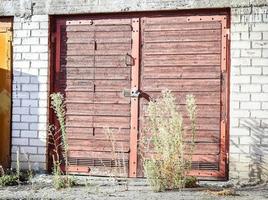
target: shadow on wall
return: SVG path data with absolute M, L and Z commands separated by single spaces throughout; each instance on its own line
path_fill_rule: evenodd
M 40 69 L 36 68 L 29 69 L 21 69 L 21 71 L 17 71 L 13 70 L 14 80 L 13 78 L 12 109 L 12 167 L 15 167 L 16 163 L 17 155 L 18 150 L 20 154 L 20 164 L 22 169 L 26 169 L 30 168 L 36 171 L 42 171 L 46 168 L 46 164 L 47 124 L 47 85 L 46 80 L 43 80 L 42 76 L 38 76 Z M 25 70 L 28 73 L 24 73 Z
M 255 119 L 249 119 L 251 120 L 247 120 L 241 121 L 241 127 L 245 127 L 249 129 L 250 131 L 250 153 L 249 157 L 250 161 L 249 166 L 249 171 L 248 176 L 250 181 L 261 181 L 268 180 L 268 124 L 261 120 Z

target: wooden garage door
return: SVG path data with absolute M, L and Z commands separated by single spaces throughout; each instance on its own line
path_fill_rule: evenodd
M 147 105 L 148 107 L 148 97 L 154 99 L 158 97 L 163 89 L 170 89 L 176 97 L 179 106 L 185 118 L 184 123 L 187 128 L 191 124 L 187 118 L 185 106 L 185 98 L 187 94 L 193 94 L 197 100 L 197 130 L 196 143 L 191 174 L 201 177 L 225 177 L 226 171 L 226 139 L 225 135 L 226 117 L 227 112 L 226 107 L 226 49 L 227 45 L 226 30 L 226 17 L 222 16 L 197 16 L 193 17 L 150 17 L 142 18 L 141 29 L 141 54 L 142 56 L 140 77 L 141 75 L 140 90 L 147 98 L 140 98 L 140 127 L 142 131 Z M 142 165 L 140 162 L 139 167 L 138 175 L 142 176 Z
M 66 101 L 66 123 L 69 148 L 69 159 L 71 166 L 70 171 L 86 172 L 85 167 L 90 167 L 90 173 L 94 175 L 109 175 L 110 172 L 109 167 L 124 167 L 128 170 L 130 118 L 130 95 L 125 95 L 124 91 L 129 92 L 131 85 L 131 68 L 130 63 L 132 46 L 131 48 L 132 23 L 131 19 L 99 20 L 57 20 L 57 49 L 56 70 L 54 74 L 54 89 L 64 94 Z M 114 136 L 113 142 L 107 137 L 111 131 Z M 115 155 L 111 153 L 113 146 L 114 150 Z M 114 162 L 115 156 L 119 162 Z
M 117 18 L 94 18 L 88 17 L 84 19 L 73 18 L 56 20 L 56 49 L 54 53 L 56 59 L 51 81 L 53 86 L 52 91 L 59 91 L 65 95 L 66 101 L 66 121 L 68 140 L 70 148 L 69 157 L 72 172 L 86 172 L 89 166 L 91 175 L 111 175 L 111 169 L 121 169 L 131 177 L 142 177 L 143 173 L 138 144 L 139 136 L 143 128 L 143 122 L 146 117 L 145 112 L 149 99 L 158 97 L 163 89 L 170 89 L 177 98 L 179 106 L 185 104 L 185 94 L 194 94 L 197 99 L 198 108 L 196 149 L 191 174 L 204 178 L 217 179 L 226 178 L 227 172 L 228 151 L 226 130 L 227 122 L 228 82 L 227 75 L 227 38 L 228 32 L 226 16 L 184 16 L 172 15 L 160 17 L 145 17 L 133 14 L 132 18 L 121 17 Z M 114 132 L 115 145 L 113 146 L 105 133 L 107 128 Z

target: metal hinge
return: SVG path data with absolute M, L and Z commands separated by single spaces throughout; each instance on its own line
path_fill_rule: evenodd
M 230 153 L 226 152 L 226 163 L 229 164 L 229 154 Z
M 224 29 L 224 35 L 226 35 L 226 37 L 229 41 L 230 39 L 230 29 L 228 28 L 226 29 Z
M 94 50 L 97 50 L 97 42 L 98 41 L 94 40 Z
M 127 53 L 125 56 L 125 62 L 126 66 L 134 66 L 135 65 L 135 61 L 133 57 L 131 57 L 133 56 Z

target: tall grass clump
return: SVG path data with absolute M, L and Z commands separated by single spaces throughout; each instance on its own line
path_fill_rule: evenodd
M 126 164 L 126 159 L 127 155 L 126 154 L 123 145 L 123 141 L 119 142 L 116 137 L 116 133 L 118 136 L 121 130 L 119 127 L 117 130 L 117 132 L 115 132 L 116 130 L 115 129 L 105 128 L 105 133 L 106 137 L 109 142 L 111 149 L 111 159 L 115 166 L 111 168 L 110 173 L 109 171 L 110 176 L 114 181 L 114 182 L 119 184 L 123 186 L 126 191 L 128 190 L 128 182 L 127 177 L 128 171 L 128 167 Z
M 50 95 L 51 101 L 51 108 L 53 109 L 57 119 L 58 124 L 59 128 L 55 125 L 50 125 L 49 128 L 49 135 L 50 139 L 49 144 L 53 146 L 53 153 L 52 157 L 53 161 L 53 184 L 56 189 L 64 188 L 73 186 L 75 183 L 72 177 L 69 176 L 68 169 L 69 164 L 68 159 L 68 144 L 66 131 L 65 120 L 65 114 L 66 116 L 65 108 L 65 104 L 63 95 L 60 93 L 53 93 Z M 62 163 L 64 165 L 66 176 L 63 176 L 63 170 L 62 172 L 61 167 Z
M 154 191 L 163 191 L 169 189 L 180 189 L 186 186 L 189 182 L 195 182 L 190 184 L 195 184 L 196 179 L 192 177 L 188 177 L 187 175 L 191 167 L 192 159 L 195 143 L 194 144 L 196 129 L 196 102 L 193 95 L 188 95 L 186 98 L 186 108 L 190 122 L 190 129 L 189 134 L 184 125 L 182 114 L 177 110 L 179 109 L 176 103 L 176 99 L 169 90 L 163 90 L 160 98 L 150 102 L 148 106 L 147 113 L 148 118 L 146 121 L 146 134 L 142 136 L 141 143 L 143 151 L 141 153 L 143 160 L 144 173 Z M 150 152 L 151 157 L 146 156 Z M 187 133 L 187 139 L 185 138 Z

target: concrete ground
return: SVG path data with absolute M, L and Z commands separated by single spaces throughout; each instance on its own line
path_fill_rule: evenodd
M 261 200 L 268 199 L 268 184 L 263 184 L 252 186 L 243 186 L 245 187 L 238 186 L 223 190 L 223 189 L 232 185 L 230 182 L 225 183 L 215 182 L 200 182 L 200 187 L 191 189 L 187 189 L 180 191 L 170 191 L 159 193 L 152 192 L 150 188 L 147 184 L 146 180 L 142 179 L 132 179 L 127 182 L 128 188 L 126 188 L 126 184 L 124 183 L 119 184 L 112 179 L 87 177 L 76 177 L 77 181 L 81 185 L 70 188 L 58 190 L 55 190 L 52 185 L 52 180 L 50 175 L 38 175 L 32 180 L 32 184 L 8 187 L 0 187 L 0 199 L 65 199 L 63 200 L 72 199 L 80 199 L 103 200 L 107 199 L 112 200 L 124 200 L 128 199 L 135 200 L 188 200 L 192 199 L 195 200 L 205 200 L 224 199 L 229 200 L 233 199 L 238 200 L 242 199 L 257 200 Z M 231 195 L 219 195 L 222 193 L 215 190 L 220 191 L 224 190 L 231 193 Z

